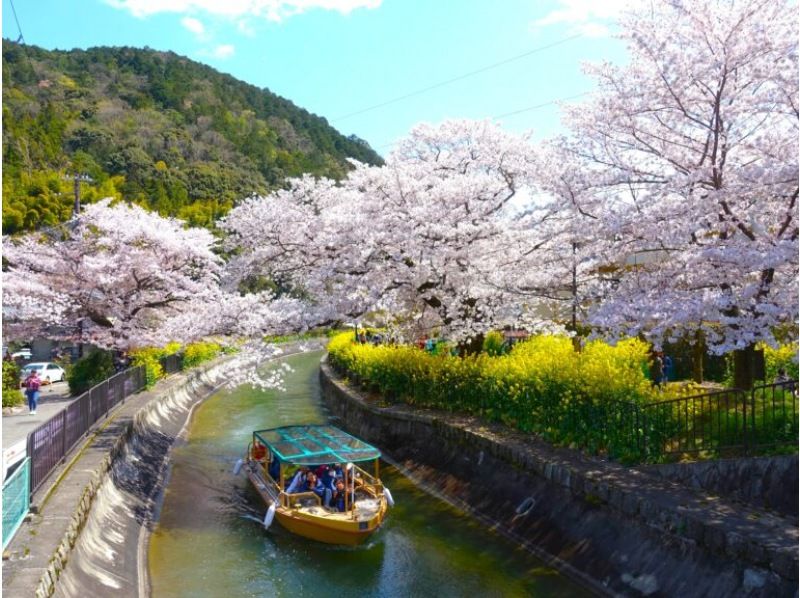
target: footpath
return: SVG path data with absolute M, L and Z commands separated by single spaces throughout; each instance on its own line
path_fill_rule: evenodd
M 42 387 L 36 415 L 30 415 L 26 402 L 19 406 L 3 409 L 2 424 L 2 447 L 4 451 L 19 442 L 27 438 L 28 433 L 58 413 L 77 397 L 70 396 L 67 382 L 58 382 Z

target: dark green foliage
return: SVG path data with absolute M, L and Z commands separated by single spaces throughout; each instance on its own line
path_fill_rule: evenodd
M 87 203 L 109 195 L 138 203 L 163 214 L 181 217 L 196 225 L 208 226 L 232 207 L 235 201 L 254 193 L 263 194 L 282 186 L 286 178 L 304 173 L 340 178 L 348 171 L 347 157 L 377 165 L 382 159 L 361 139 L 341 135 L 323 119 L 264 89 L 260 89 L 175 54 L 135 48 L 93 48 L 88 50 L 48 51 L 3 40 L 3 233 L 12 233 L 64 221 L 70 217 L 73 200 L 73 182 L 62 178 L 66 172 L 88 172 L 96 182 L 82 184 L 82 200 Z
M 72 367 L 68 375 L 68 382 L 71 394 L 76 395 L 82 393 L 113 375 L 115 371 L 111 354 L 106 351 L 96 351 L 77 361 Z
M 23 395 L 20 390 L 20 368 L 12 361 L 4 360 L 2 366 L 2 406 L 7 407 L 22 404 L 23 400 Z
M 506 353 L 506 348 L 504 342 L 504 338 L 502 333 L 497 331 L 491 331 L 484 336 L 483 345 L 483 351 L 491 356 L 496 356 Z

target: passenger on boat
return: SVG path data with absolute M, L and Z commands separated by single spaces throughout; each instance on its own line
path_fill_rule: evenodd
M 273 480 L 279 480 L 280 472 L 280 462 L 274 453 L 271 453 L 271 457 L 270 464 L 268 470 L 269 475 L 271 476 Z
M 338 480 L 342 480 L 344 475 L 343 472 L 342 464 L 338 463 L 337 463 L 332 466 L 332 472 L 334 477 Z
M 323 466 L 324 468 L 321 473 L 318 473 L 318 476 L 324 486 L 329 489 L 333 492 L 335 488 L 336 477 L 334 469 L 330 466 Z
M 335 492 L 332 497 L 331 504 L 337 511 L 341 512 L 345 512 L 345 488 L 343 480 L 339 479 L 336 483 L 336 488 Z
M 290 494 L 296 493 L 305 491 L 302 488 L 306 482 L 306 477 L 308 473 L 310 473 L 307 467 L 301 467 L 296 473 L 287 487 L 286 492 Z
M 308 472 L 305 483 L 301 492 L 314 492 L 322 501 L 324 506 L 329 506 L 332 495 L 332 491 L 330 488 L 326 488 L 313 472 Z

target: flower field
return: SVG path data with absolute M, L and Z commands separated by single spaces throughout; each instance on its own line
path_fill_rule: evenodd
M 699 445 L 685 443 L 687 437 L 695 438 L 700 430 L 709 452 L 725 436 L 742 434 L 741 414 L 734 399 L 726 398 L 725 402 L 694 399 L 700 390 L 694 385 L 671 385 L 664 392 L 654 389 L 645 374 L 650 347 L 637 339 L 624 340 L 614 346 L 598 341 L 589 342 L 581 352 L 575 352 L 570 338 L 558 336 L 538 336 L 518 345 L 508 355 L 494 356 L 479 354 L 462 358 L 428 353 L 415 347 L 357 344 L 349 332 L 332 338 L 328 346 L 330 363 L 340 372 L 392 401 L 400 401 L 419 406 L 472 414 L 538 435 L 557 444 L 579 447 L 628 462 L 659 459 L 672 447 L 698 451 Z M 797 401 L 791 392 L 780 394 L 780 401 Z M 796 436 L 796 418 L 792 428 Z

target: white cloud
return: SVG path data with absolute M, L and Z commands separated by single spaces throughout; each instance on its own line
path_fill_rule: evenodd
M 210 48 L 204 48 L 197 51 L 198 56 L 220 60 L 224 60 L 232 57 L 235 53 L 235 47 L 231 44 L 223 44 Z
M 200 39 L 206 38 L 206 32 L 205 27 L 202 22 L 195 18 L 191 17 L 184 17 L 181 21 L 182 25 Z
M 104 0 L 111 6 L 128 11 L 135 16 L 141 18 L 160 13 L 205 13 L 209 15 L 225 17 L 234 19 L 248 17 L 264 18 L 274 21 L 280 21 L 288 17 L 314 9 L 332 10 L 346 15 L 359 8 L 378 8 L 383 0 Z
M 583 35 L 587 37 L 601 37 L 609 34 L 608 21 L 615 19 L 627 8 L 631 5 L 632 0 L 559 0 L 560 8 L 552 11 L 541 18 L 531 23 L 531 29 L 535 31 L 545 27 L 556 25 L 568 25 L 570 33 Z
M 211 53 L 214 58 L 222 59 L 226 59 L 232 57 L 235 52 L 235 47 L 230 44 L 223 44 L 215 47 Z

